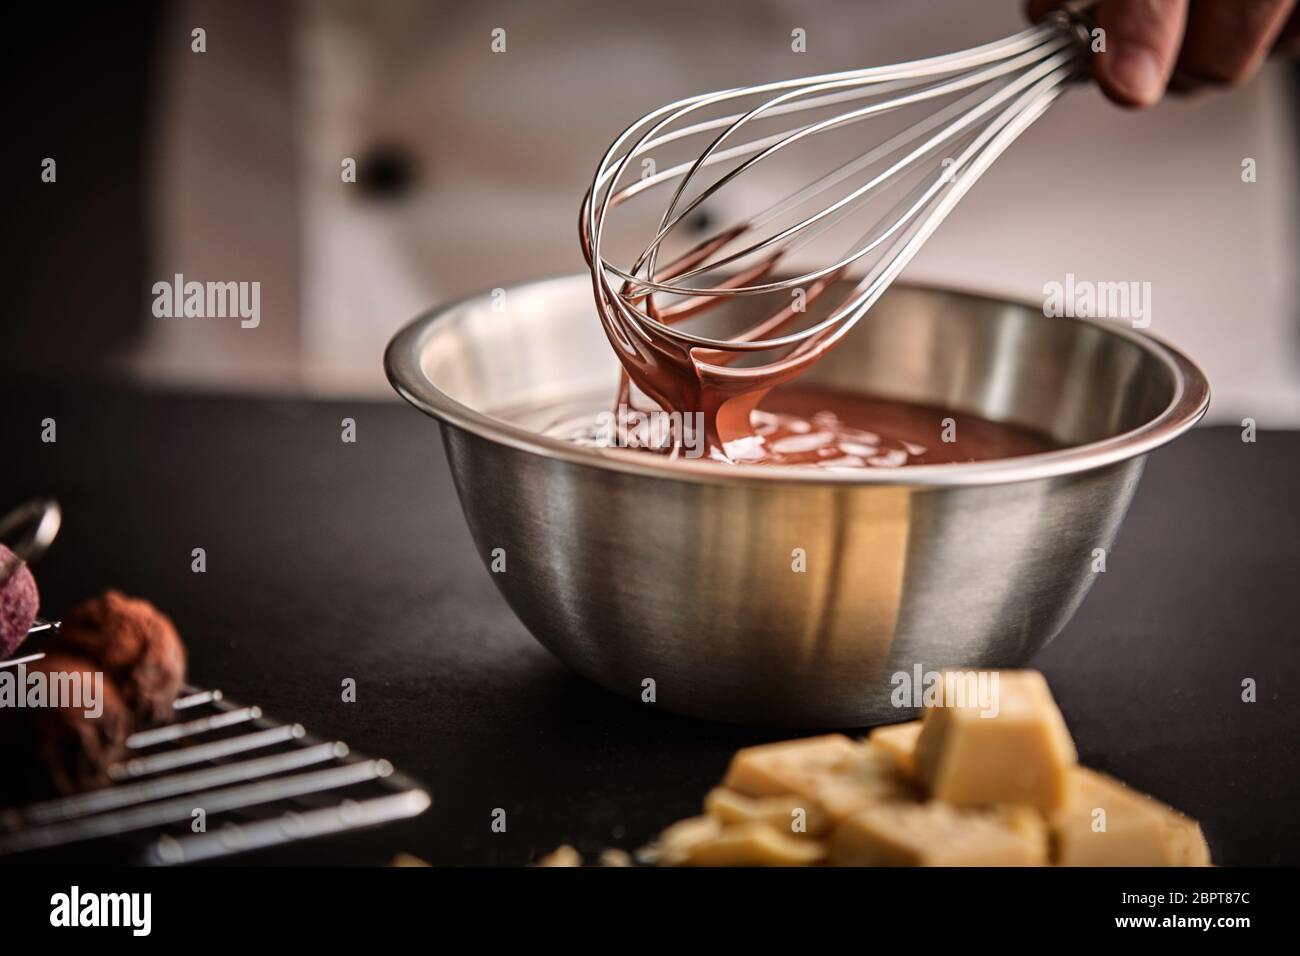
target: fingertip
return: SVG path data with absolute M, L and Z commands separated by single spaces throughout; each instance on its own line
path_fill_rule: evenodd
M 1185 27 L 1187 0 L 1106 0 L 1096 8 L 1096 21 L 1101 33 L 1101 50 L 1094 57 L 1095 76 L 1104 91 L 1115 103 L 1128 107 L 1147 107 L 1161 99 L 1173 70 Z
M 1126 44 L 1110 53 L 1101 55 L 1097 58 L 1099 83 L 1110 98 L 1121 105 L 1138 108 L 1150 106 L 1159 101 L 1164 92 L 1166 84 L 1166 72 L 1156 56 L 1150 49 L 1140 45 Z

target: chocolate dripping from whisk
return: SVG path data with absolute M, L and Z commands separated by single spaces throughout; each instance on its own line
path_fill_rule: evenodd
M 654 110 L 627 128 L 605 153 L 581 209 L 580 234 L 602 323 L 626 373 L 618 393 L 625 401 L 633 381 L 666 410 L 704 413 L 710 450 L 727 459 L 727 442 L 755 434 L 748 417 L 769 389 L 798 375 L 838 342 L 864 315 L 979 177 L 1070 85 L 1086 75 L 1086 26 L 1076 7 L 1060 24 L 1042 25 L 980 47 L 919 61 L 731 89 L 687 98 Z M 715 241 L 701 243 L 690 255 L 697 265 L 680 271 L 678 279 L 718 272 L 778 242 L 803 243 L 845 216 L 865 197 L 883 196 L 890 183 L 956 149 L 951 173 L 926 177 L 881 218 L 854 248 L 832 266 L 799 277 L 758 287 L 684 286 L 660 279 L 656 260 L 662 241 L 699 204 L 759 162 L 802 140 L 895 110 L 955 95 L 951 102 L 768 208 L 750 223 L 771 222 L 863 170 L 888 160 L 889 165 L 818 211 L 743 250 L 716 259 L 705 250 L 722 251 Z M 769 340 L 743 341 L 753 330 L 729 341 L 688 334 L 657 318 L 654 291 L 704 298 L 758 295 L 817 282 L 819 292 L 887 240 L 892 240 L 869 274 L 829 316 L 799 332 Z M 656 184 L 679 181 L 651 243 L 628 272 L 607 265 L 598 251 L 606 213 Z M 634 157 L 682 138 L 718 132 L 697 157 L 617 191 L 617 183 Z M 726 143 L 745 123 L 830 107 L 853 102 L 853 108 L 741 143 Z M 682 207 L 689 184 L 701 169 L 747 156 Z M 701 121 L 695 112 L 757 95 L 770 97 L 757 106 Z M 740 351 L 771 351 L 782 357 L 764 366 L 730 367 Z M 784 310 L 757 327 L 780 328 L 793 320 L 793 310 Z M 679 304 L 699 312 L 712 305 L 688 299 L 661 312 L 671 318 Z M 780 255 L 765 260 L 758 274 L 769 274 Z M 734 238 L 747 230 L 743 226 L 717 239 Z M 611 272 L 621 280 L 621 290 L 610 283 Z
M 755 436 L 751 414 L 771 389 L 800 375 L 839 338 L 833 327 L 799 344 L 784 358 L 760 367 L 737 369 L 728 367 L 740 356 L 740 351 L 681 346 L 644 336 L 638 344 L 617 334 L 627 328 L 618 318 L 618 310 L 602 300 L 599 285 L 596 290 L 601 322 L 622 364 L 614 411 L 632 407 L 630 383 L 634 383 L 665 412 L 703 415 L 705 445 L 710 456 L 728 459 L 727 444 Z M 647 316 L 668 326 L 718 307 L 720 296 L 699 294 L 662 309 L 656 304 L 652 291 L 634 292 L 634 283 L 625 280 L 618 293 L 629 306 L 644 305 Z M 742 225 L 704 241 L 658 271 L 654 281 L 664 282 L 696 266 L 749 229 Z M 784 308 L 732 337 L 735 342 L 753 342 L 783 330 L 804 311 L 792 301 Z M 777 249 L 752 266 L 717 283 L 716 289 L 736 288 L 771 277 L 785 251 Z M 833 273 L 810 284 L 803 297 L 804 308 L 816 300 L 840 276 Z

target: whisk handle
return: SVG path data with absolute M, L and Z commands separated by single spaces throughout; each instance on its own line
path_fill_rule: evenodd
M 1090 44 L 1092 37 L 1092 31 L 1096 26 L 1095 10 L 1100 0 L 1067 0 L 1067 2 L 1051 11 L 1046 19 L 1058 23 L 1061 27 L 1074 33 L 1082 44 Z

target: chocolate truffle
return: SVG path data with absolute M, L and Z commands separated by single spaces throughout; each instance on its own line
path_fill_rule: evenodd
M 111 677 L 135 720 L 145 725 L 169 721 L 173 714 L 173 703 L 184 683 L 186 668 L 186 651 L 171 620 L 145 600 L 129 597 L 115 590 L 77 604 L 62 621 L 57 635 L 50 640 L 49 647 L 81 656 L 100 667 Z
M 0 706 L 0 752 L 3 756 L 4 772 L 0 774 L 0 807 L 96 788 L 108 784 L 108 767 L 125 753 L 125 741 L 131 729 L 131 717 L 113 682 L 90 662 L 70 654 L 56 652 L 18 667 L 6 668 L 16 693 L 27 699 L 27 706 Z M 43 684 L 47 689 L 38 705 L 31 706 L 32 687 Z M 71 675 L 79 675 L 79 698 L 70 696 Z M 62 687 L 58 696 L 48 688 Z M 17 686 L 21 673 L 24 677 L 22 686 Z
M 26 639 L 39 607 L 39 596 L 35 581 L 27 564 L 20 559 L 5 545 L 0 544 L 0 660 L 10 657 Z

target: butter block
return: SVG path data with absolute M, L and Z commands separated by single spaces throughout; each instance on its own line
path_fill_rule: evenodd
M 833 821 L 818 807 L 808 810 L 809 800 L 792 794 L 762 797 L 750 797 L 720 786 L 709 792 L 704 801 L 705 813 L 716 818 L 725 826 L 748 823 L 763 823 L 778 831 L 791 833 L 796 836 L 818 836 L 830 831 Z
M 919 780 L 915 759 L 915 751 L 922 727 L 922 720 L 913 720 L 908 722 L 878 727 L 870 731 L 867 738 L 868 743 L 891 758 L 904 776 L 910 780 Z
M 1170 807 L 1104 774 L 1078 766 L 1071 772 L 1071 791 L 1068 803 L 1049 817 L 1054 862 L 1063 866 L 1211 866 L 1209 850 L 1199 825 Z
M 799 866 L 819 863 L 825 858 L 825 845 L 818 841 L 799 838 L 761 822 L 748 822 L 725 826 L 716 817 L 704 816 L 681 821 L 663 832 L 654 847 L 655 863 L 669 866 Z
M 926 708 L 915 752 L 915 764 L 930 797 L 956 806 L 1026 804 L 1050 812 L 1067 802 L 1069 774 L 1078 761 L 1075 746 L 1043 676 L 1035 671 L 1000 671 L 989 701 L 978 701 L 959 675 L 942 685 L 940 705 Z
M 838 820 L 879 801 L 916 799 L 914 794 L 889 757 L 868 744 L 853 741 L 844 735 L 831 734 L 744 748 L 734 756 L 723 782 L 725 788 L 750 797 L 795 796 L 804 799 L 810 817 L 823 816 Z
M 895 803 L 878 805 L 859 812 L 837 826 L 830 840 L 827 863 L 837 866 L 1039 866 L 1048 863 L 1048 837 L 1046 823 L 1037 811 L 1028 807 L 958 808 L 935 802 L 920 804 Z

